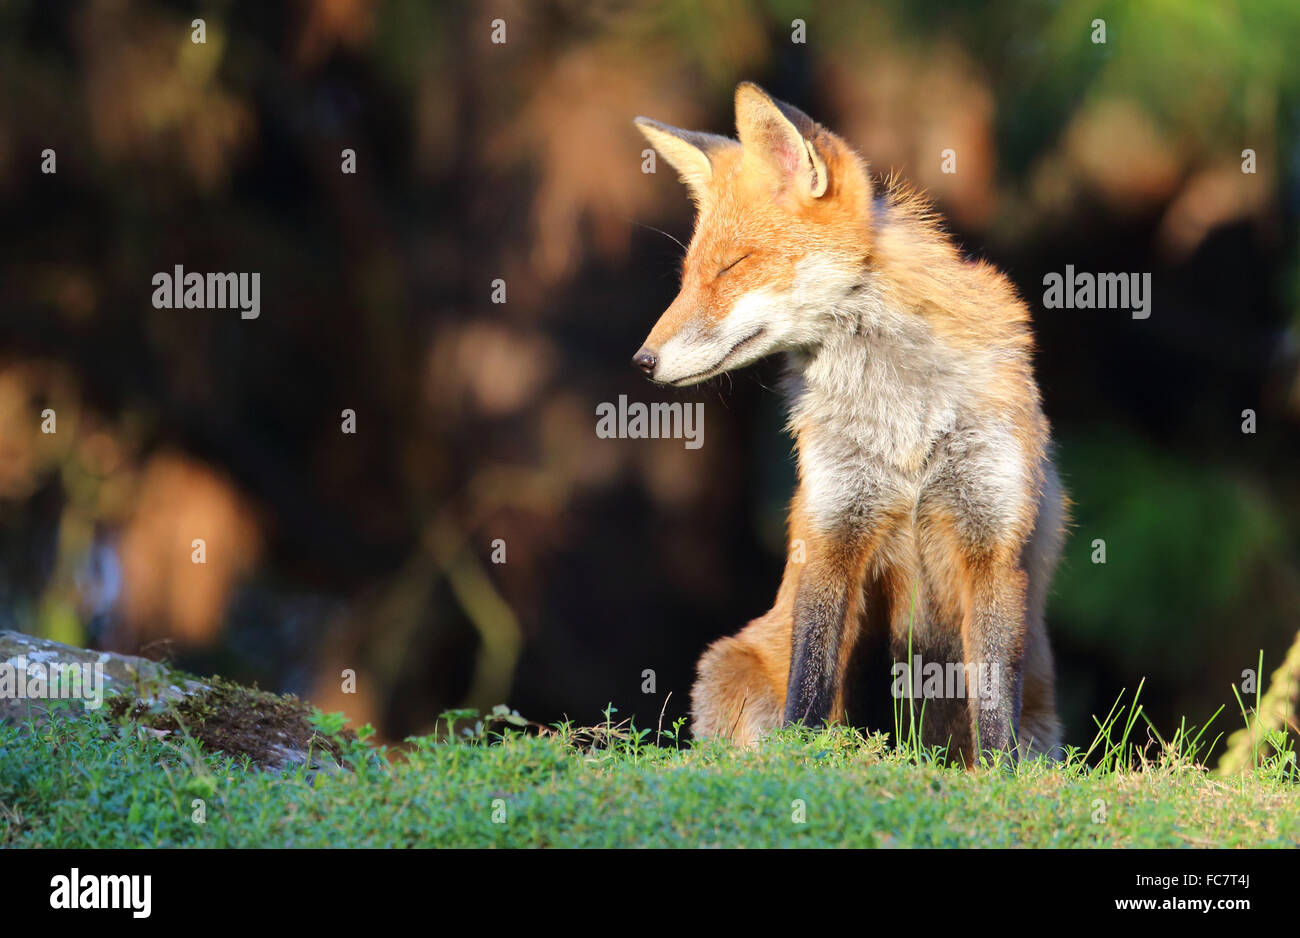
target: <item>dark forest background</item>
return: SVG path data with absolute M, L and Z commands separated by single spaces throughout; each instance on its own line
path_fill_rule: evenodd
M 1293 2 L 805 3 L 782 0 L 441 3 L 354 0 L 272 3 L 7 0 L 0 20 L 0 625 L 78 644 L 170 657 L 185 667 L 297 693 L 394 738 L 430 729 L 443 708 L 508 703 L 531 719 L 595 721 L 608 702 L 644 726 L 685 712 L 695 659 L 708 642 L 767 610 L 779 581 L 793 465 L 770 365 L 684 392 L 652 388 L 627 362 L 675 291 L 680 248 L 650 226 L 687 240 L 692 206 L 671 172 L 645 175 L 634 115 L 730 134 L 734 84 L 751 79 L 842 133 L 883 173 L 893 168 L 931 194 L 963 248 L 1006 269 L 1035 309 L 1039 376 L 1076 520 L 1049 608 L 1068 742 L 1084 744 L 1118 692 L 1145 677 L 1146 710 L 1159 726 L 1208 718 L 1258 658 L 1275 668 L 1299 628 L 1300 346 L 1300 6 Z M 595 407 L 619 398 L 705 402 L 705 444 L 597 438 Z M 261 272 L 261 318 L 245 322 L 236 310 L 153 309 L 151 277 L 176 265 L 195 272 Z M 1044 274 L 1076 270 L 1153 273 L 1153 315 L 1041 308 Z M 342 669 L 357 672 L 357 694 L 341 693 Z M 207 541 L 206 564 L 190 562 L 196 537 Z M 356 411 L 357 433 L 341 433 L 343 409 Z M 355 150 L 357 173 L 341 173 L 342 150 Z M 952 148 L 958 172 L 941 173 L 941 151 Z M 44 409 L 57 414 L 57 433 L 41 433 Z M 206 43 L 192 42 L 193 18 L 205 19 Z M 1106 540 L 1106 564 L 1091 562 L 1095 539 Z M 495 279 L 506 281 L 507 303 L 491 302 Z M 57 173 L 42 173 L 44 150 L 55 151 Z

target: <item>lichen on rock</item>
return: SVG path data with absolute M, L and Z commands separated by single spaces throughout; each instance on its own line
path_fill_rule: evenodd
M 190 737 L 207 749 L 245 757 L 264 767 L 283 769 L 309 763 L 312 769 L 337 767 L 341 741 L 356 738 L 349 730 L 335 735 L 322 735 L 312 723 L 313 708 L 292 695 L 279 695 L 214 677 L 201 680 L 163 663 L 136 656 L 83 649 L 13 631 L 0 631 L 0 666 L 8 666 L 10 674 L 39 676 L 53 665 L 91 666 L 102 683 L 103 708 L 109 719 L 129 719 L 164 739 Z M 50 699 L 20 693 L 0 696 L 0 721 L 41 723 L 55 711 L 73 716 L 88 709 L 83 701 L 71 700 L 65 705 Z

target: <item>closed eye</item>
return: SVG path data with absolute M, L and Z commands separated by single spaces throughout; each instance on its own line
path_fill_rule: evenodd
M 728 271 L 744 260 L 751 256 L 752 252 L 746 254 L 722 268 L 715 277 L 720 277 Z

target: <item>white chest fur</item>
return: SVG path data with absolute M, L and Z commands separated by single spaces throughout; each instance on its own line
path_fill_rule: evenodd
M 790 382 L 791 426 L 799 435 L 799 461 L 806 505 L 817 528 L 826 531 L 850 519 L 869 523 L 871 514 L 915 506 L 934 444 L 957 426 L 976 375 L 936 339 L 918 315 L 885 309 L 869 295 L 862 295 L 854 305 L 837 311 L 837 326 L 816 351 L 793 356 Z

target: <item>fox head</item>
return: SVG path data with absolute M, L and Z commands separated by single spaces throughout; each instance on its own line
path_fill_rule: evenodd
M 741 83 L 734 94 L 738 139 L 677 129 L 640 116 L 635 123 L 663 158 L 678 171 L 697 205 L 695 232 L 685 255 L 680 292 L 652 330 L 632 362 L 657 383 L 686 386 L 744 366 L 774 352 L 816 347 L 833 323 L 837 304 L 859 287 L 870 253 L 871 184 L 864 164 L 847 144 L 792 106 L 774 100 L 752 83 Z

